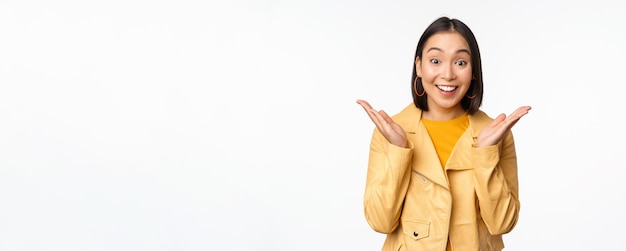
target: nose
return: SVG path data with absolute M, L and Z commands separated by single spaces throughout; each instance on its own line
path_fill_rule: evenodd
M 447 80 L 451 80 L 455 78 L 455 76 L 453 68 L 453 64 L 446 64 L 442 66 L 442 71 L 440 75 L 443 79 Z

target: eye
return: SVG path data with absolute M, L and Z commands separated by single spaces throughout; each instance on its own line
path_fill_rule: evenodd
M 456 62 L 456 65 L 460 66 L 464 66 L 467 65 L 467 61 L 463 60 L 460 60 Z
M 430 60 L 431 63 L 436 64 L 440 63 L 440 61 L 438 59 L 434 58 Z

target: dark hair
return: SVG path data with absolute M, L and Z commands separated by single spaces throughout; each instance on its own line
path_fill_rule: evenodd
M 422 53 L 426 42 L 430 37 L 439 32 L 452 31 L 457 32 L 464 37 L 470 48 L 472 70 L 472 74 L 475 80 L 473 78 L 466 94 L 461 101 L 462 108 L 469 113 L 467 114 L 472 114 L 478 110 L 482 103 L 483 93 L 483 86 L 481 60 L 478 44 L 474 35 L 468 26 L 459 20 L 446 17 L 440 17 L 427 27 L 419 40 L 413 60 L 413 72 L 411 82 L 411 90 L 415 106 L 425 111 L 428 111 L 427 98 L 426 92 L 421 96 L 416 95 L 416 91 L 423 92 L 423 87 L 421 82 L 421 78 L 417 78 L 416 66 L 415 62 L 417 57 L 422 58 Z M 467 95 L 476 96 L 470 100 Z

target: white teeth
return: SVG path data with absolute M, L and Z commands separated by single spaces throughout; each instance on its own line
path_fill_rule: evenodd
M 453 91 L 458 87 L 452 86 L 438 86 L 440 85 L 437 86 L 440 90 L 448 92 Z

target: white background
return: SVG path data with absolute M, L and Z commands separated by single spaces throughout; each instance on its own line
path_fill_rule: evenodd
M 361 98 L 393 114 L 409 104 L 411 67 L 416 43 L 426 26 L 441 15 L 459 18 L 473 29 L 482 51 L 485 95 L 482 109 L 492 116 L 513 111 L 518 106 L 531 105 L 534 109 L 513 128 L 517 144 L 522 211 L 517 227 L 505 237 L 506 250 L 615 250 L 623 247 L 623 227 L 626 223 L 624 156 L 626 152 L 623 122 L 626 5 L 624 1 L 499 2 L 389 1 L 140 1 L 4 1 L 0 2 L 0 250 L 380 250 L 384 236 L 370 229 L 363 215 L 362 201 L 372 123 L 354 100 Z

